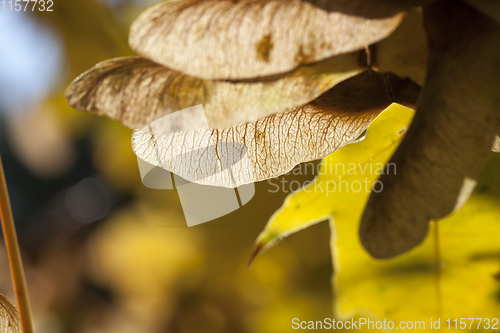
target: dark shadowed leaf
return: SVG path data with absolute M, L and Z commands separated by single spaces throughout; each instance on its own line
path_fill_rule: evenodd
M 374 59 L 374 67 L 378 70 L 384 72 L 390 72 L 403 78 L 408 77 L 421 86 L 423 86 L 425 78 L 426 72 L 428 54 L 427 53 L 427 43 L 423 26 L 422 15 L 421 10 L 413 10 L 408 13 L 400 26 L 387 38 L 376 44 L 372 50 Z
M 108 116 L 131 128 L 141 128 L 155 120 L 173 112 L 199 104 L 203 104 L 210 127 L 227 128 L 243 122 L 253 121 L 270 114 L 287 111 L 295 107 L 301 106 L 312 100 L 339 82 L 357 74 L 363 70 L 358 64 L 358 53 L 351 53 L 327 59 L 314 64 L 303 66 L 285 76 L 256 82 L 235 82 L 202 80 L 188 76 L 140 57 L 118 58 L 102 62 L 77 78 L 67 89 L 66 97 L 70 105 L 80 110 Z
M 426 235 L 430 220 L 438 220 L 449 214 L 463 204 L 474 187 L 477 178 L 487 158 L 500 123 L 498 92 L 500 88 L 500 68 L 497 63 L 500 58 L 500 26 L 461 2 L 440 1 L 425 8 L 424 15 L 427 33 L 430 39 L 429 70 L 415 117 L 405 137 L 390 162 L 396 165 L 397 172 L 380 176 L 384 191 L 371 194 L 361 222 L 360 231 L 361 241 L 370 254 L 378 258 L 389 258 L 409 250 L 422 242 Z M 444 22 L 442 18 L 443 12 L 452 19 Z
M 494 0 L 463 0 L 480 11 L 484 14 L 492 18 L 498 22 L 499 24 L 500 22 L 500 1 Z
M 196 77 L 208 79 L 236 79 L 262 77 L 290 71 L 302 64 L 315 62 L 332 56 L 359 50 L 388 36 L 399 24 L 402 18 L 402 13 L 387 18 L 371 19 L 348 15 L 341 12 L 325 11 L 305 1 L 293 0 L 237 0 L 182 0 L 161 3 L 145 11 L 132 25 L 129 41 L 130 45 L 136 52 L 168 67 Z M 349 6 L 349 2 L 342 2 L 345 6 Z

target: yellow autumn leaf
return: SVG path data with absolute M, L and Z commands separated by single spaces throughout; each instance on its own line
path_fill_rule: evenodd
M 252 259 L 260 252 L 268 248 L 285 236 L 327 219 L 345 211 L 361 211 L 373 186 L 375 180 L 381 172 L 385 164 L 397 146 L 414 113 L 412 110 L 399 105 L 393 104 L 380 114 L 371 124 L 364 139 L 358 143 L 347 145 L 336 152 L 325 158 L 318 176 L 313 183 L 288 196 L 283 205 L 271 218 L 263 232 L 258 236 Z
M 430 320 L 436 321 L 440 315 L 441 329 L 450 328 L 459 328 L 476 331 L 488 331 L 500 329 L 500 195 L 500 157 L 493 152 L 474 193 L 465 206 L 459 211 L 436 223 L 424 243 L 410 252 L 391 260 L 375 260 L 361 246 L 358 234 L 360 211 L 343 210 L 341 214 L 335 214 L 335 221 L 332 225 L 332 250 L 335 274 L 334 279 L 334 288 L 336 292 L 336 313 L 349 316 L 356 312 L 366 314 L 370 313 L 381 319 L 393 320 L 397 326 L 400 321 L 423 321 L 426 330 L 431 330 Z M 482 322 L 478 319 L 471 320 L 466 318 L 482 318 Z
M 486 331 L 500 327 L 499 319 L 500 313 L 500 174 L 500 158 L 493 153 L 474 194 L 462 209 L 435 224 L 424 243 L 408 253 L 391 260 L 380 260 L 372 258 L 361 245 L 359 238 L 359 221 L 371 189 L 383 190 L 375 180 L 396 147 L 413 113 L 410 109 L 394 105 L 382 113 L 370 126 L 365 140 L 345 147 L 324 159 L 319 175 L 313 183 L 290 195 L 281 209 L 275 213 L 258 239 L 254 255 L 261 250 L 267 248 L 281 238 L 318 222 L 329 219 L 332 231 L 332 256 L 334 265 L 335 317 L 346 320 L 353 317 L 392 322 L 396 330 L 401 323 L 431 330 L 431 319 L 435 323 L 440 318 L 440 329 L 457 328 Z M 389 166 L 387 172 L 398 172 Z M 483 318 L 481 322 L 467 318 Z

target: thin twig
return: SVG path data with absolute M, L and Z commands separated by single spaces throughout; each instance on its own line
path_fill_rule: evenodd
M 17 238 L 13 216 L 4 173 L 2 161 L 0 155 L 0 212 L 2 228 L 5 242 L 10 269 L 12 281 L 18 307 L 22 333 L 32 333 L 34 332 L 31 312 L 24 272 Z

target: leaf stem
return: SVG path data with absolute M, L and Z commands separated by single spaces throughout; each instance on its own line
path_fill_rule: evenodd
M 13 216 L 8 193 L 2 161 L 0 155 L 0 210 L 1 222 L 10 269 L 12 281 L 18 307 L 22 333 L 34 333 L 32 318 L 25 277 L 15 227 Z

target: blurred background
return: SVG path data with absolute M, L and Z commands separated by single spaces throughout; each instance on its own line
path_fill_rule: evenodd
M 131 131 L 109 119 L 79 112 L 69 107 L 64 98 L 65 87 L 76 77 L 99 61 L 133 54 L 127 44 L 128 28 L 135 17 L 157 1 L 135 0 L 54 0 L 53 12 L 30 12 L 0 11 L 0 147 L 23 255 L 37 333 L 158 332 L 212 333 L 221 332 L 291 332 L 291 320 L 296 317 L 306 320 L 330 317 L 332 313 L 331 268 L 328 224 L 322 223 L 291 236 L 256 260 L 251 270 L 246 267 L 255 239 L 271 215 L 281 204 L 287 193 L 270 193 L 275 187 L 266 182 L 256 184 L 256 196 L 241 209 L 211 222 L 187 228 L 176 191 L 170 190 L 151 190 L 142 185 L 135 156 L 130 143 Z M 3 243 L 0 247 L 0 292 L 14 300 Z M 314 174 L 299 176 L 287 175 L 288 181 L 297 180 L 301 182 L 312 179 Z

